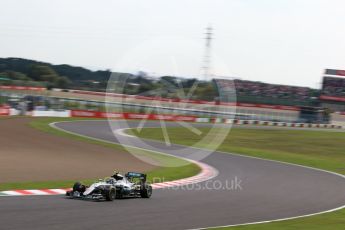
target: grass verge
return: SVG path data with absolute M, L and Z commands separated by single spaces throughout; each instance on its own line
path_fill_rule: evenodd
M 323 169 L 341 174 L 345 174 L 345 133 L 337 132 L 289 130 L 283 130 L 243 129 L 233 129 L 222 144 L 217 149 L 225 152 L 232 152 L 244 155 L 298 164 Z M 344 229 L 345 223 L 345 209 L 339 211 L 315 216 L 271 223 L 233 227 L 220 228 L 218 229 L 251 230 L 290 230 L 294 229 L 313 230 L 340 230 Z M 187 129 L 179 127 L 168 128 L 170 141 L 177 144 L 207 148 L 216 147 L 209 143 L 203 143 L 199 142 L 209 130 L 208 128 L 199 128 L 203 135 L 196 135 Z M 162 131 L 158 128 L 143 129 L 140 133 L 133 130 L 130 131 L 140 137 L 162 141 L 164 141 Z
M 214 146 L 209 142 L 199 142 L 209 130 L 208 128 L 198 128 L 204 134 L 198 135 L 185 128 L 176 127 L 168 128 L 169 137 L 171 142 L 183 145 L 204 148 L 216 148 L 220 151 L 237 153 L 244 155 L 286 162 L 298 164 L 317 168 L 327 170 L 345 175 L 345 132 L 308 131 L 300 130 L 244 129 L 232 129 L 220 146 Z M 142 129 L 140 133 L 135 130 L 131 130 L 131 133 L 143 138 L 165 141 L 161 129 L 157 128 L 149 128 L 147 129 Z

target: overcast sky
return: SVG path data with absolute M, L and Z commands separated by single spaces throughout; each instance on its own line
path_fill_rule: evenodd
M 204 29 L 211 24 L 214 29 L 214 39 L 212 45 L 212 53 L 211 72 L 216 75 L 237 77 L 243 79 L 304 86 L 319 87 L 324 68 L 336 68 L 345 69 L 345 0 L 339 0 L 129 0 L 48 0 L 0 0 L 0 45 L 1 57 L 19 57 L 39 60 L 59 64 L 68 64 L 82 66 L 94 69 L 111 69 L 115 71 L 135 72 L 141 70 L 157 76 L 162 75 L 199 76 L 202 63 L 204 50 Z

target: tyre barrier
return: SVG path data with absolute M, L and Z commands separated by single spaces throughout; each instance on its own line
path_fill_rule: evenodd
M 292 123 L 284 122 L 274 122 L 268 121 L 250 120 L 226 119 L 224 123 L 228 124 L 243 125 L 258 125 L 267 126 L 282 127 L 301 128 L 311 128 L 330 129 L 345 129 L 345 127 L 344 126 L 329 124 L 323 124 L 303 123 L 296 123 L 290 122 Z
M 345 129 L 345 127 L 344 126 L 329 124 L 322 124 L 304 123 L 284 122 L 273 122 L 269 121 L 251 120 L 228 119 L 227 119 L 214 118 L 212 119 L 208 119 L 213 123 L 221 123 L 239 125 L 257 125 L 268 126 L 281 127 L 302 128 L 311 128 L 330 129 Z M 208 121 L 202 120 L 204 118 L 198 118 L 197 117 L 196 122 L 206 122 Z

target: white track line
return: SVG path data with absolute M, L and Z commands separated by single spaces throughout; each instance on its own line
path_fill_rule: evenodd
M 213 229 L 220 228 L 233 227 L 244 226 L 260 224 L 264 224 L 277 222 L 291 220 L 302 218 L 310 217 L 318 215 L 325 214 L 337 211 L 339 211 L 345 208 L 345 205 L 338 208 L 332 209 L 327 211 L 304 215 L 294 217 L 278 219 L 265 221 L 255 222 L 245 223 L 241 224 L 229 225 L 218 226 L 210 227 L 204 227 L 200 228 L 188 229 L 189 230 L 198 230 Z

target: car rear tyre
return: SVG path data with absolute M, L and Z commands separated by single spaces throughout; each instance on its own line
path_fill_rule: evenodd
M 117 188 L 116 193 L 116 199 L 122 199 L 123 197 L 123 192 L 122 188 Z
M 142 198 L 150 198 L 152 194 L 152 186 L 146 184 L 144 185 L 143 185 L 141 189 L 140 194 Z

